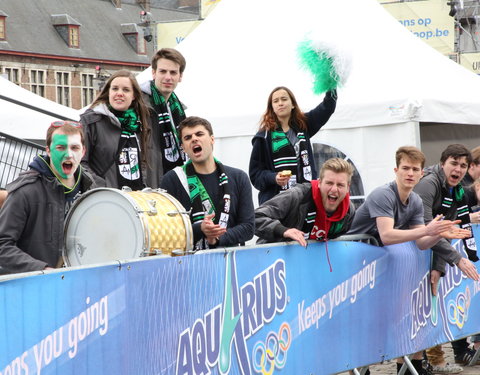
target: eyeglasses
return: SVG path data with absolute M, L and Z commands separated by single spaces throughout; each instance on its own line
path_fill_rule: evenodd
M 81 128 L 82 126 L 83 125 L 79 122 L 71 121 L 53 121 L 50 126 L 53 127 L 57 128 L 61 127 L 65 125 L 69 125 L 77 128 Z

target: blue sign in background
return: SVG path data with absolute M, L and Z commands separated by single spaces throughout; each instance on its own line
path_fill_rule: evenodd
M 382 248 L 354 242 L 334 242 L 312 243 L 306 249 L 294 244 L 266 246 L 172 258 L 150 258 L 96 267 L 58 270 L 44 275 L 29 276 L 0 282 L 0 375 L 33 373 L 44 374 L 213 374 L 302 373 L 329 374 L 407 354 L 480 331 L 478 283 L 465 279 L 456 267 L 450 267 L 441 282 L 439 298 L 432 298 L 429 280 L 430 251 L 420 251 L 412 242 Z

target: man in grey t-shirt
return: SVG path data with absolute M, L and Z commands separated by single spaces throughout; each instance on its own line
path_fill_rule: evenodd
M 464 238 L 470 236 L 469 232 L 454 226 L 461 221 L 444 220 L 442 215 L 436 216 L 428 225 L 424 225 L 424 211 L 422 199 L 412 190 L 423 175 L 423 169 L 425 161 L 425 155 L 417 148 L 405 146 L 398 149 L 396 153 L 396 166 L 394 170 L 396 177 L 394 181 L 375 189 L 357 211 L 351 228 L 348 234 L 366 233 L 376 237 L 383 245 L 388 245 L 411 241 L 416 241 L 417 246 L 421 249 L 427 249 L 434 245 L 442 238 Z M 420 375 L 426 373 L 422 366 L 423 351 L 412 355 L 412 364 Z M 397 361 L 397 371 L 404 365 L 402 360 Z
M 414 193 L 413 189 L 423 175 L 423 169 L 425 158 L 422 152 L 418 148 L 405 146 L 398 149 L 396 153 L 396 166 L 394 170 L 396 177 L 394 181 L 375 189 L 357 211 L 351 228 L 348 234 L 366 233 L 375 236 L 383 245 L 388 245 L 411 241 L 416 241 L 417 246 L 421 249 L 427 249 L 434 245 L 442 238 L 464 238 L 468 233 L 455 227 L 458 221 L 444 220 L 440 214 L 425 227 L 423 218 L 424 214 L 422 201 L 418 194 Z

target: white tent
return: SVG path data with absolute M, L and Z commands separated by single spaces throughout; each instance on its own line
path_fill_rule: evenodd
M 2 118 L 0 122 L 0 132 L 2 132 L 18 138 L 33 140 L 44 140 L 48 128 L 51 122 L 57 120 L 61 117 L 75 120 L 79 120 L 79 114 L 77 110 L 64 106 L 49 100 L 24 89 L 5 79 L 0 77 L 0 114 Z M 43 113 L 35 109 L 40 109 Z M 24 105 L 31 106 L 29 108 Z
M 397 147 L 407 145 L 422 146 L 425 152 L 429 145 L 426 141 L 440 134 L 439 126 L 425 123 L 466 124 L 480 124 L 480 78 L 435 51 L 418 39 L 394 19 L 374 0 L 345 0 L 339 1 L 317 0 L 223 0 L 202 24 L 177 47 L 187 58 L 187 68 L 176 92 L 188 106 L 187 114 L 205 117 L 212 122 L 217 140 L 216 154 L 223 162 L 247 170 L 251 147 L 250 141 L 257 128 L 259 119 L 265 109 L 268 95 L 275 86 L 284 85 L 292 89 L 304 111 L 312 108 L 322 99 L 312 93 L 312 80 L 308 73 L 299 68 L 296 50 L 299 43 L 309 35 L 315 40 L 323 40 L 341 47 L 351 55 L 353 68 L 346 86 L 340 90 L 337 110 L 328 123 L 313 140 L 334 146 L 351 158 L 361 173 L 367 193 L 380 184 L 393 178 L 394 154 Z M 445 143 L 466 142 L 468 147 L 480 144 L 480 127 L 468 126 L 468 141 L 454 131 L 441 141 Z M 431 163 L 438 159 L 441 149 L 436 146 L 432 158 Z M 149 70 L 140 76 L 139 81 L 151 78 Z M 447 127 L 462 130 L 465 134 L 465 127 Z

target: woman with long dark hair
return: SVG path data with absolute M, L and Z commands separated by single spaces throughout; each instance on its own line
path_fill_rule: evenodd
M 105 186 L 117 188 L 127 186 L 134 190 L 139 190 L 148 185 L 148 162 L 150 143 L 150 126 L 148 120 L 148 109 L 143 101 L 140 88 L 133 74 L 126 70 L 121 70 L 114 73 L 109 79 L 98 96 L 89 108 L 81 116 L 81 122 L 84 127 L 86 142 L 86 152 L 83 162 L 87 167 Z
M 249 172 L 250 180 L 259 193 L 258 200 L 260 205 L 280 192 L 300 183 L 306 182 L 317 178 L 317 174 L 314 161 L 310 138 L 315 135 L 328 120 L 335 110 L 336 106 L 336 90 L 328 91 L 325 95 L 323 102 L 311 111 L 304 113 L 300 110 L 294 95 L 291 90 L 286 87 L 281 86 L 273 89 L 268 98 L 267 109 L 261 120 L 259 130 L 252 140 L 253 147 L 250 161 Z

